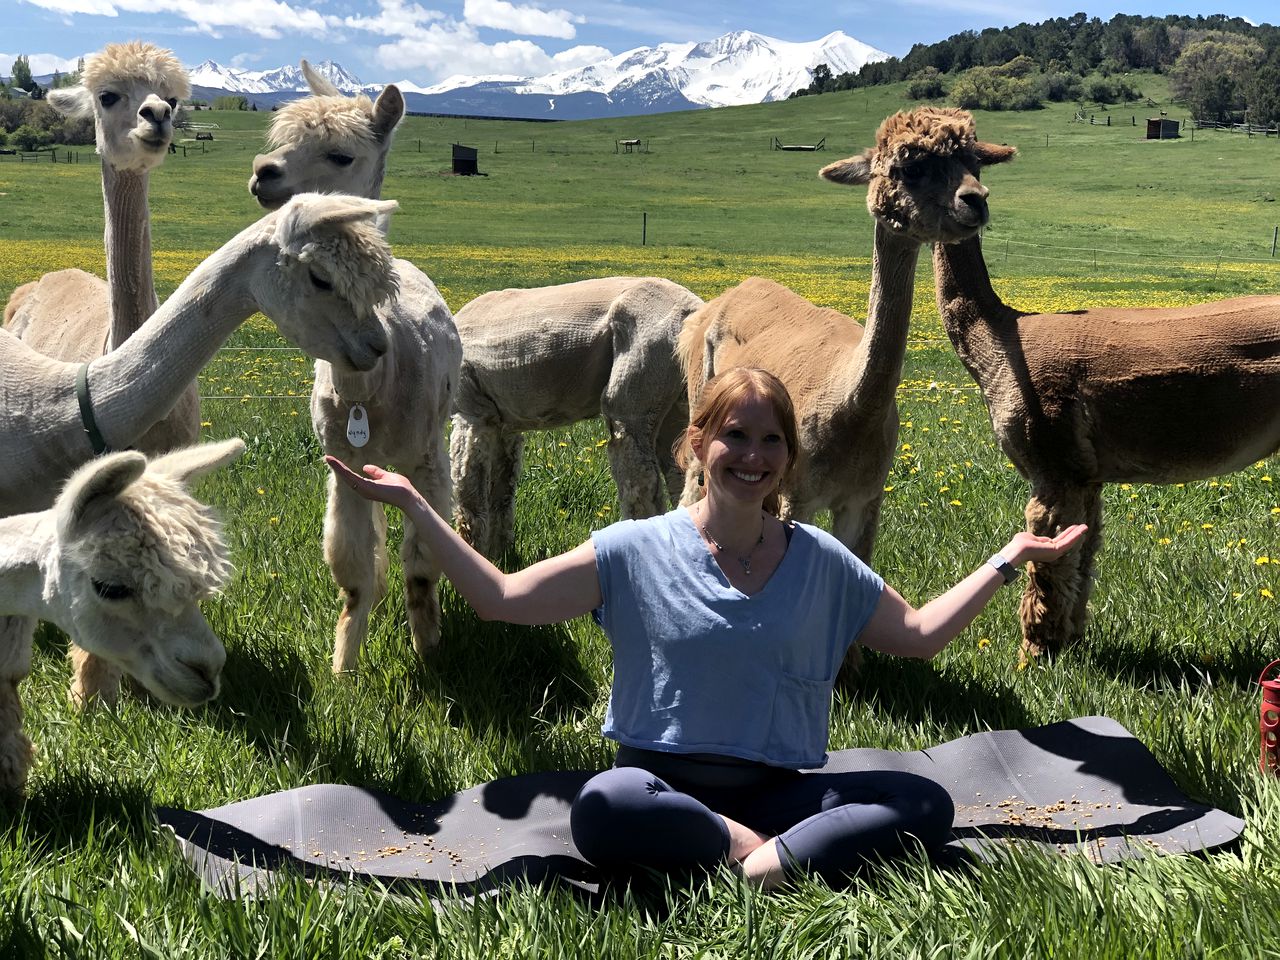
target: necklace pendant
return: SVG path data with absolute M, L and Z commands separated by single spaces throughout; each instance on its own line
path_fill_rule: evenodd
M 742 559 L 740 557 L 740 562 L 746 574 L 750 575 L 751 571 L 751 565 L 750 558 Z

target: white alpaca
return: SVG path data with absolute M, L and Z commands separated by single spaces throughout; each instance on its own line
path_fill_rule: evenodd
M 670 449 L 687 422 L 684 375 L 674 350 L 685 318 L 704 304 L 699 297 L 675 283 L 655 277 L 611 277 L 540 288 L 491 291 L 468 303 L 454 316 L 464 348 L 450 447 L 459 533 L 480 551 L 495 559 L 509 548 L 513 535 L 515 491 L 520 470 L 524 431 L 561 427 L 596 416 L 603 417 L 609 434 L 608 452 L 623 519 L 661 514 L 680 489 L 680 476 Z
M 913 300 L 916 263 L 922 243 L 951 242 L 975 235 L 988 219 L 985 189 L 976 179 L 979 166 L 1008 158 L 997 149 L 975 142 L 971 130 L 950 111 L 922 108 L 886 119 L 877 131 L 875 146 L 854 157 L 823 167 L 820 176 L 842 184 L 868 184 L 867 206 L 875 221 L 871 285 L 866 328 L 833 310 L 819 308 L 774 282 L 755 277 L 730 290 L 690 318 L 680 339 L 692 404 L 708 378 L 733 366 L 759 366 L 779 376 L 793 399 L 799 427 L 800 458 L 781 489 L 783 516 L 808 521 L 820 508 L 832 510 L 832 533 L 865 561 L 871 558 L 886 478 L 892 463 L 899 428 L 895 394 L 901 377 Z M 695 463 L 687 475 L 683 502 L 699 498 Z
M 93 117 L 102 173 L 107 281 L 78 269 L 59 270 L 15 290 L 4 313 L 8 329 L 37 351 L 61 360 L 86 362 L 121 344 L 155 312 L 159 303 L 154 289 L 148 196 L 150 171 L 162 163 L 173 136 L 173 111 L 190 90 L 187 75 L 171 52 L 141 41 L 112 44 L 86 58 L 81 85 L 49 91 L 48 102 L 67 117 Z M 194 442 L 199 432 L 199 403 L 194 380 L 170 412 L 133 445 L 146 452 L 161 452 Z
M 389 465 L 408 476 L 439 513 L 448 513 L 451 498 L 444 435 L 462 352 L 452 315 L 432 281 L 408 260 L 393 261 L 400 292 L 376 311 L 389 345 L 378 363 L 366 371 L 343 370 L 317 359 L 311 405 L 313 428 L 326 453 L 358 468 L 363 462 Z M 273 118 L 268 139 L 275 151 L 255 158 L 249 189 L 264 207 L 276 207 L 299 190 L 339 190 L 372 198 L 379 196 L 394 130 L 406 110 L 403 98 L 395 85 L 385 87 L 374 104 L 366 96 L 347 97 L 302 61 L 302 68 L 314 95 L 285 105 Z M 344 605 L 336 627 L 332 666 L 335 673 L 356 670 L 371 611 L 385 593 L 388 567 L 385 508 L 361 498 L 329 474 L 323 551 Z M 438 644 L 440 635 L 439 567 L 410 522 L 406 523 L 401 551 L 406 601 L 414 650 L 421 657 Z
M 22 728 L 22 710 L 17 685 L 30 671 L 33 633 L 37 620 L 48 620 L 63 629 L 76 644 L 131 675 L 161 700 L 185 706 L 196 706 L 216 696 L 226 651 L 200 612 L 198 601 L 221 589 L 231 574 L 220 528 L 209 509 L 192 498 L 185 489 L 190 480 L 234 460 L 245 448 L 239 439 L 187 448 L 152 460 L 134 451 L 95 458 L 72 475 L 52 509 L 0 519 L 0 613 L 7 615 L 0 636 L 0 796 L 23 790 L 34 751 Z
M 284 337 L 312 356 L 323 356 L 343 371 L 371 370 L 387 347 L 386 334 L 373 309 L 396 290 L 389 248 L 373 222 L 395 207 L 394 202 L 339 196 L 302 195 L 255 223 L 205 260 L 140 330 L 116 350 L 83 365 L 47 358 L 0 329 L 0 478 L 0 516 L 48 508 L 58 481 L 105 447 L 121 449 L 135 442 L 167 411 L 238 325 L 258 310 L 271 317 Z M 98 694 L 110 700 L 116 695 L 111 676 L 78 675 L 71 695 L 79 701 Z

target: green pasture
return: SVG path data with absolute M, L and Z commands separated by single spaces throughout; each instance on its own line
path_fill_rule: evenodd
M 311 366 L 258 316 L 243 327 L 200 378 L 206 435 L 244 437 L 247 455 L 198 489 L 223 514 L 238 572 L 205 612 L 229 649 L 222 696 L 207 708 L 179 712 L 129 690 L 117 709 L 80 717 L 67 704 L 66 638 L 42 626 L 23 693 L 27 729 L 41 751 L 24 801 L 0 810 L 0 956 L 73 957 L 1280 957 L 1278 785 L 1258 774 L 1258 672 L 1280 653 L 1280 457 L 1229 476 L 1172 487 L 1114 486 L 1106 492 L 1106 538 L 1086 643 L 1053 661 L 1018 669 L 1017 593 L 1007 592 L 931 663 L 872 657 L 836 691 L 831 746 L 916 749 L 975 732 L 1106 713 L 1146 743 L 1188 795 L 1246 818 L 1249 827 L 1238 851 L 1105 867 L 1011 848 L 1001 863 L 959 873 L 912 862 L 878 872 L 847 892 L 808 882 L 777 895 L 753 895 L 724 874 L 702 888 L 588 908 L 561 891 L 515 888 L 478 903 L 442 902 L 366 887 L 326 888 L 289 878 L 271 898 L 227 903 L 203 887 L 151 820 L 154 805 L 205 808 L 312 782 L 356 783 L 422 801 L 502 775 L 609 763 L 612 751 L 599 735 L 610 675 L 607 642 L 587 619 L 543 629 L 481 623 L 446 586 L 442 646 L 427 663 L 413 658 L 398 584 L 377 612 L 358 676 L 333 678 L 328 666 L 338 602 L 320 553 L 324 472 L 307 413 Z M 749 274 L 771 275 L 818 302 L 864 316 L 872 232 L 863 192 L 818 181 L 817 168 L 868 146 L 879 120 L 905 103 L 896 87 L 747 107 L 620 120 L 546 124 L 408 117 L 398 136 L 383 194 L 402 203 L 391 230 L 397 249 L 431 275 L 455 310 L 482 291 L 624 273 L 663 274 L 709 298 Z M 1280 290 L 1271 237 L 1280 217 L 1280 141 L 1205 131 L 1163 144 L 1142 141 L 1146 117 L 1176 104 L 1112 106 L 1112 127 L 1073 123 L 1074 105 L 976 118 L 982 138 L 1019 146 L 1019 159 L 985 174 L 993 217 L 985 243 L 994 279 L 1006 298 L 1026 308 L 1185 302 Z M 874 566 L 910 600 L 925 601 L 976 567 L 1020 525 L 1027 487 L 994 444 L 983 404 L 938 325 L 927 256 L 922 258 L 901 405 L 901 453 L 890 476 Z M 172 157 L 151 178 L 157 284 L 165 296 L 202 257 L 260 215 L 244 186 L 270 114 L 216 112 L 195 117 L 220 124 L 204 152 Z M 100 187 L 96 159 L 83 150 L 80 164 L 0 163 L 0 295 L 48 270 L 75 265 L 102 272 Z M 577 545 L 618 511 L 597 422 L 529 437 L 511 567 Z M 451 142 L 477 146 L 482 177 L 447 176 Z M 772 151 L 773 140 L 827 144 L 819 153 Z M 641 152 L 615 152 L 616 139 L 642 139 Z M 1163 98 L 1158 78 L 1143 79 L 1144 93 Z

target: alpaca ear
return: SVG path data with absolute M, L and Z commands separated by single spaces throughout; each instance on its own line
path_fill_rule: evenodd
M 245 450 L 245 443 L 238 437 L 222 441 L 200 444 L 171 452 L 150 461 L 149 470 L 167 476 L 186 484 L 195 478 L 213 471 L 237 459 Z
M 403 95 L 396 85 L 390 84 L 383 88 L 374 105 L 373 129 L 379 140 L 386 140 L 392 133 L 405 114 L 406 107 Z
M 874 150 L 869 148 L 862 153 L 830 164 L 822 168 L 819 172 L 820 177 L 835 183 L 846 185 L 866 184 L 870 181 L 872 160 L 874 156 Z
M 335 84 L 320 74 L 310 65 L 306 59 L 301 59 L 300 67 L 312 94 L 318 96 L 338 96 L 343 95 Z
M 395 200 L 374 200 L 342 194 L 301 193 L 296 195 L 280 209 L 276 233 L 283 249 L 290 250 L 300 241 L 305 242 L 310 235 L 324 228 L 339 229 L 354 221 L 370 220 L 387 215 L 399 207 Z
M 46 96 L 47 102 L 61 114 L 69 118 L 78 119 L 92 116 L 93 97 L 89 90 L 82 85 L 49 90 Z
M 973 147 L 974 152 L 980 164 L 987 166 L 1005 162 L 1013 159 L 1017 153 L 1017 148 L 1006 145 L 1000 145 L 981 142 L 976 142 Z
M 147 460 L 143 454 L 133 451 L 125 451 L 96 458 L 75 472 L 67 482 L 54 507 L 60 536 L 67 540 L 75 539 L 78 531 L 96 512 L 97 508 L 117 498 L 121 492 L 140 477 L 146 468 Z

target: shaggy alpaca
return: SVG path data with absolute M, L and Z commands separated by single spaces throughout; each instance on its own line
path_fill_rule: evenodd
M 557 428 L 602 414 L 609 434 L 608 455 L 623 518 L 647 517 L 663 512 L 680 487 L 680 474 L 671 455 L 672 444 L 687 422 L 683 375 L 674 350 L 684 319 L 703 304 L 692 292 L 667 280 L 651 277 L 613 277 L 532 289 L 510 289 L 485 293 L 462 308 L 455 317 L 463 345 L 462 375 L 457 394 L 450 447 L 459 533 L 481 552 L 495 559 L 508 550 L 513 537 L 515 489 L 520 469 L 524 430 Z
M 1252 296 L 1186 307 L 1089 309 L 1058 314 L 1028 314 L 1004 304 L 993 290 L 977 237 L 960 243 L 934 247 L 938 308 L 952 345 L 983 394 L 1000 448 L 1032 486 L 1026 513 L 1028 531 L 1050 535 L 1073 523 L 1086 522 L 1090 528 L 1080 548 L 1052 564 L 1031 564 L 1021 606 L 1024 657 L 1054 652 L 1083 636 L 1094 558 L 1101 545 L 1102 485 L 1113 482 L 1171 483 L 1202 479 L 1237 470 L 1277 452 L 1280 442 L 1280 296 Z
M 56 359 L 86 362 L 121 344 L 155 312 L 159 304 L 154 290 L 148 196 L 150 171 L 162 163 L 173 136 L 172 115 L 180 100 L 190 95 L 187 74 L 171 52 L 141 41 L 112 44 L 86 58 L 81 85 L 49 91 L 48 102 L 64 115 L 77 118 L 92 116 L 101 163 L 104 205 L 107 282 L 78 268 L 56 271 L 15 290 L 5 311 L 6 326 L 29 346 Z M 156 453 L 194 442 L 199 430 L 199 402 L 194 381 L 171 412 L 134 444 L 137 449 Z
M 90 650 L 113 670 L 129 672 L 161 700 L 189 707 L 216 697 L 226 652 L 198 609 L 198 601 L 216 592 L 229 578 L 230 566 L 219 526 L 208 509 L 186 493 L 188 482 L 235 459 L 245 449 L 242 441 L 236 439 L 185 449 L 151 460 L 137 452 L 116 453 L 92 460 L 72 475 L 52 509 L 0 519 L 0 613 L 6 614 L 0 634 L 0 795 L 22 792 L 34 751 L 22 728 L 22 710 L 17 685 L 30 671 L 33 632 L 38 618 L 59 625 L 79 647 Z
M 832 510 L 833 534 L 865 561 L 871 558 L 884 486 L 896 446 L 898 419 L 895 397 L 904 360 L 919 249 L 923 243 L 952 241 L 974 235 L 987 221 L 986 192 L 977 179 L 980 166 L 1008 159 L 1009 151 L 975 141 L 967 116 L 953 110 L 922 108 L 888 117 L 877 130 L 875 146 L 856 156 L 823 167 L 819 176 L 840 184 L 869 184 L 866 204 L 876 223 L 866 329 L 835 310 L 819 308 L 774 282 L 753 277 L 714 300 L 688 320 L 680 340 L 680 355 L 687 371 L 691 405 L 710 376 L 734 366 L 761 366 L 781 378 L 793 398 L 800 427 L 800 459 L 781 489 L 783 516 L 807 521 L 821 508 Z M 695 462 L 687 474 L 683 502 L 690 503 L 700 496 Z
M 0 516 L 48 508 L 51 485 L 105 447 L 128 447 L 166 412 L 236 327 L 257 310 L 273 318 L 283 336 L 312 356 L 323 356 L 344 370 L 370 370 L 387 347 L 386 334 L 373 309 L 395 291 L 390 251 L 373 221 L 395 207 L 394 202 L 337 196 L 303 195 L 248 228 L 202 263 L 144 326 L 118 349 L 83 365 L 54 360 L 33 351 L 0 329 L 0 448 L 7 454 L 0 462 Z M 78 671 L 72 698 L 114 697 L 115 690 L 92 670 Z
M 355 466 L 368 462 L 391 466 L 408 476 L 439 513 L 449 511 L 451 495 L 444 437 L 462 352 L 452 315 L 432 281 L 408 260 L 393 262 L 400 293 L 376 311 L 388 345 L 381 359 L 368 371 L 339 370 L 325 360 L 316 360 L 311 405 L 313 428 L 326 453 Z M 342 191 L 373 198 L 379 195 L 394 131 L 406 108 L 396 86 L 386 85 L 374 104 L 366 97 L 347 98 L 303 61 L 301 66 L 314 95 L 285 105 L 273 118 L 268 139 L 275 151 L 256 158 L 249 189 L 264 207 L 274 208 L 300 190 Z M 371 611 L 387 590 L 386 514 L 382 505 L 366 501 L 328 472 L 328 489 L 323 552 L 344 606 L 337 622 L 332 666 L 335 673 L 356 670 Z M 422 657 L 440 641 L 440 610 L 437 589 L 441 571 L 412 524 L 406 522 L 401 551 L 406 601 L 414 650 Z

